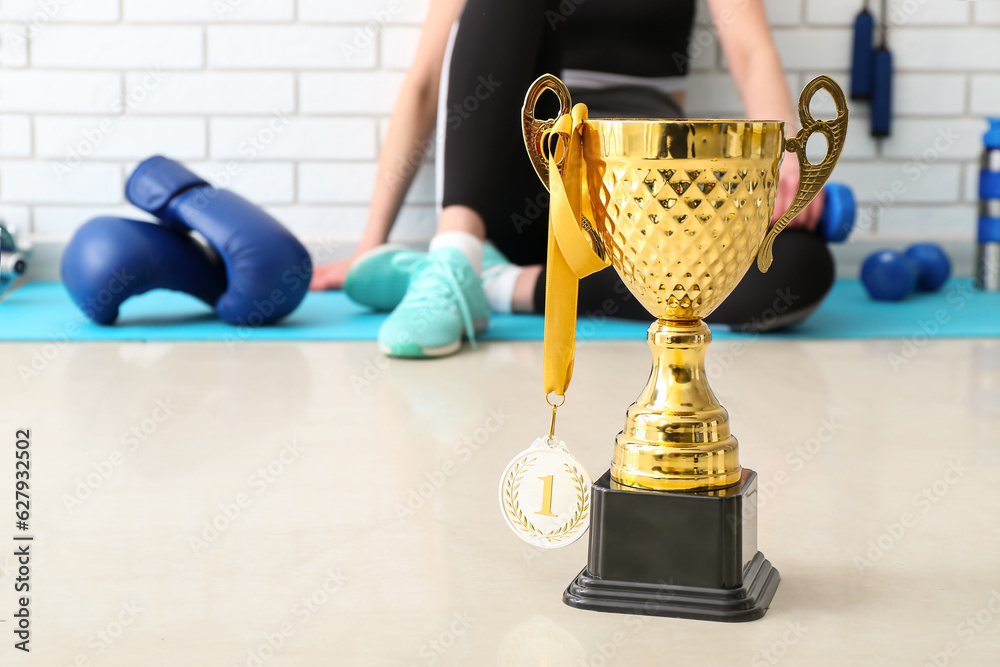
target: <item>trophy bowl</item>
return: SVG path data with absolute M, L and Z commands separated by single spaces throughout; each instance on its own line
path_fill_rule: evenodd
M 591 120 L 583 127 L 583 142 L 589 190 L 598 195 L 590 200 L 595 211 L 597 232 L 605 255 L 633 294 L 656 319 L 691 321 L 706 317 L 730 294 L 751 265 L 768 229 L 777 190 L 778 172 L 784 147 L 784 123 L 739 121 L 677 121 L 617 120 Z
M 555 120 L 537 120 L 533 113 L 539 97 L 548 90 L 559 96 L 562 115 L 571 113 L 570 91 L 553 75 L 543 75 L 528 91 L 522 116 L 526 147 L 541 180 L 549 186 L 551 163 L 563 172 L 568 143 L 575 138 L 582 147 L 584 212 L 578 221 L 581 235 L 600 258 L 613 267 L 634 296 L 656 318 L 647 335 L 655 362 L 648 384 L 628 412 L 624 430 L 618 435 L 610 475 L 615 486 L 662 491 L 713 491 L 739 484 L 742 478 L 737 442 L 730 432 L 728 412 L 719 404 L 707 382 L 703 359 L 712 333 L 701 321 L 730 295 L 756 258 L 762 272 L 771 266 L 773 239 L 820 191 L 838 160 L 846 133 L 847 108 L 842 91 L 832 79 L 822 76 L 811 81 L 802 92 L 798 107 L 802 130 L 787 140 L 783 121 L 729 120 L 587 119 L 585 110 L 574 109 L 572 131 L 557 131 Z M 800 183 L 792 205 L 773 226 L 769 226 L 778 190 L 779 170 L 785 150 L 798 154 Z M 808 107 L 813 95 L 825 89 L 836 103 L 838 115 L 833 121 L 815 120 Z M 806 157 L 805 144 L 814 132 L 825 136 L 828 153 L 815 165 Z

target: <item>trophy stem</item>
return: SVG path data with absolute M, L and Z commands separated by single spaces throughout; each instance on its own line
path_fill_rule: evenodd
M 628 412 L 624 430 L 618 435 L 611 470 L 612 483 L 620 488 L 653 491 L 712 491 L 738 484 L 741 478 L 737 441 L 730 432 L 728 413 L 719 403 L 708 383 L 704 362 L 712 331 L 699 319 L 676 321 L 659 319 L 648 329 L 648 342 L 653 354 L 653 368 L 647 385 Z

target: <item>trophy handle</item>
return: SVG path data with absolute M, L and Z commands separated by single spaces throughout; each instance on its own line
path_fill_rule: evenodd
M 554 75 L 544 74 L 533 83 L 527 92 L 522 110 L 522 129 L 526 148 L 535 170 L 545 187 L 549 188 L 549 171 L 547 158 L 545 151 L 546 134 L 555 124 L 555 119 L 539 120 L 534 116 L 538 100 L 544 92 L 551 91 L 558 96 L 560 104 L 560 115 L 572 113 L 572 102 L 570 92 L 563 82 Z M 557 163 L 561 170 L 565 157 L 565 152 Z
M 794 200 L 789 208 L 772 227 L 765 237 L 758 252 L 757 263 L 761 272 L 767 272 L 773 260 L 772 247 L 776 237 L 794 217 L 800 213 L 822 189 L 832 172 L 842 151 L 847 131 L 848 107 L 842 90 L 834 80 L 824 75 L 813 79 L 803 90 L 798 101 L 798 111 L 801 128 L 796 136 L 787 140 L 785 149 L 798 155 L 800 167 L 800 181 Z M 820 89 L 825 89 L 833 99 L 837 109 L 837 117 L 831 121 L 817 120 L 812 117 L 809 107 L 813 97 Z M 820 164 L 810 163 L 806 155 L 806 146 L 809 138 L 817 132 L 826 138 L 827 152 Z

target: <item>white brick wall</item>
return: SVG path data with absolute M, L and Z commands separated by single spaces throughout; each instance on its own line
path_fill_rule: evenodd
M 51 25 L 37 31 L 30 41 L 31 66 L 41 68 L 106 69 L 153 68 L 198 68 L 204 64 L 202 27 L 138 26 L 130 25 L 127 29 L 114 25 L 96 27 L 77 25 Z
M 164 77 L 160 84 L 150 91 L 141 104 L 135 104 L 134 114 L 181 115 L 253 114 L 265 114 L 277 109 L 294 109 L 296 104 L 296 76 L 290 72 L 174 72 L 160 75 Z M 125 89 L 131 91 L 142 90 L 149 74 L 143 72 L 125 74 Z
M 180 158 L 201 174 L 264 205 L 306 240 L 341 240 L 348 244 L 359 236 L 372 190 L 378 149 L 404 73 L 414 53 L 429 0 L 0 0 L 0 216 L 43 237 L 64 237 L 93 215 L 130 213 L 121 193 L 124 179 L 138 160 L 157 152 Z M 894 199 L 859 236 L 943 238 L 968 238 L 974 226 L 977 166 L 985 115 L 1000 115 L 1000 0 L 889 0 L 894 24 L 890 37 L 897 67 L 894 135 L 881 143 L 869 138 L 867 106 L 852 103 L 853 125 L 835 179 L 851 184 L 864 205 Z M 825 0 L 764 0 L 794 93 L 812 76 L 826 72 L 846 86 L 852 23 L 861 3 Z M 700 5 L 688 110 L 692 116 L 738 116 L 742 111 L 704 7 Z M 421 169 L 395 233 L 400 240 L 421 241 L 433 232 L 433 169 L 429 163 Z
M 239 22 L 262 22 L 293 21 L 295 11 L 294 0 L 220 0 L 219 2 L 202 0 L 123 0 L 123 20 L 128 23 L 160 23 L 167 22 L 186 23 Z
M 36 26 L 65 22 L 82 23 L 97 22 L 101 23 L 117 21 L 119 17 L 119 8 L 120 0 L 4 0 L 0 5 L 0 20 L 26 21 Z

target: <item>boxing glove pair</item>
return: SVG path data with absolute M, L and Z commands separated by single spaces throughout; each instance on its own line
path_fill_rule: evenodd
M 113 217 L 98 217 L 81 226 L 65 249 L 61 266 L 62 278 L 73 300 L 90 319 L 99 324 L 111 324 L 118 318 L 119 308 L 126 299 L 154 289 L 169 289 L 184 292 L 209 304 L 223 321 L 236 326 L 256 326 L 276 322 L 293 312 L 305 296 L 312 274 L 312 263 L 304 246 L 273 217 L 232 192 L 215 188 L 176 161 L 157 156 L 140 163 L 126 183 L 126 198 L 135 206 L 157 217 L 160 224 Z

